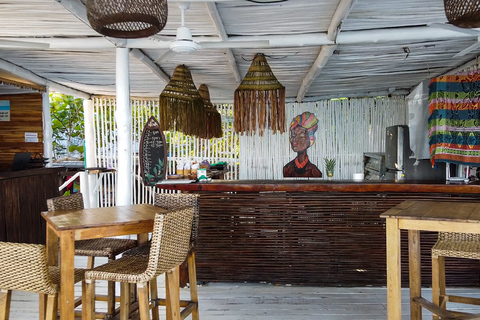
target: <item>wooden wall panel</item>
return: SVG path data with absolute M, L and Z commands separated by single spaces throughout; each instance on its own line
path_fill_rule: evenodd
M 0 95 L 0 100 L 10 100 L 10 121 L 0 121 L 0 171 L 10 170 L 13 160 L 14 154 L 18 152 L 27 152 L 43 154 L 43 124 L 42 97 L 42 93 L 31 93 L 33 94 L 11 95 Z M 25 132 L 29 132 L 38 133 L 39 143 L 29 143 L 25 142 Z

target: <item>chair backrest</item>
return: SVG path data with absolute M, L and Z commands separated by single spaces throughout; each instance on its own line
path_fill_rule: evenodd
M 148 266 L 145 274 L 150 278 L 144 280 L 148 280 L 161 274 L 183 263 L 187 256 L 190 246 L 190 238 L 194 208 L 190 206 L 165 213 L 160 213 L 156 214 L 153 233 L 151 243 Z
M 174 194 L 160 193 L 155 194 L 155 206 L 157 206 L 167 210 L 173 210 L 181 208 L 188 206 L 193 206 L 194 212 L 192 224 L 191 240 L 191 246 L 194 246 L 196 244 L 198 236 L 199 214 L 199 195 L 191 193 L 178 193 Z
M 83 197 L 81 193 L 76 193 L 68 195 L 52 198 L 47 200 L 48 211 L 71 210 L 80 209 L 84 209 Z
M 18 290 L 46 294 L 56 294 L 59 290 L 58 285 L 53 282 L 50 276 L 46 262 L 46 253 L 45 246 L 37 244 L 16 243 L 4 242 L 0 242 L 0 288 L 8 290 Z

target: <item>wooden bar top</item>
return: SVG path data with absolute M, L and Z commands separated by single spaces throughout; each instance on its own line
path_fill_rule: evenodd
M 438 182 L 423 182 L 405 181 L 401 182 L 387 181 L 361 181 L 359 182 L 351 180 L 286 180 L 213 180 L 207 183 L 176 183 L 174 179 L 170 182 L 164 181 L 156 187 L 169 190 L 194 191 L 236 192 L 267 192 L 272 191 L 295 192 L 356 192 L 361 193 L 384 192 L 413 193 L 447 193 L 456 194 L 463 193 L 476 194 L 480 193 L 480 184 L 466 184 Z

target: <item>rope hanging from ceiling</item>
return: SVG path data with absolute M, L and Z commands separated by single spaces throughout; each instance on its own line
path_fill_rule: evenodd
M 160 129 L 163 131 L 179 131 L 185 134 L 201 137 L 205 137 L 205 112 L 204 101 L 200 95 L 193 81 L 190 70 L 184 65 L 178 65 L 175 69 L 171 79 L 160 95 L 159 102 L 159 111 Z
M 285 132 L 285 87 L 277 80 L 263 54 L 257 54 L 254 59 L 244 79 L 234 93 L 234 131 L 238 133 L 245 133 L 252 136 L 255 131 L 262 137 L 266 128 L 271 129 L 274 135 L 278 130 L 281 134 Z
M 167 22 L 168 10 L 167 0 L 87 0 L 86 5 L 88 19 L 93 29 L 102 35 L 119 38 L 139 38 L 151 36 L 161 31 Z
M 475 28 L 480 27 L 480 0 L 444 0 L 444 4 L 445 12 L 447 18 L 450 23 L 456 26 L 464 28 Z
M 217 138 L 221 138 L 223 136 L 222 127 L 222 119 L 220 114 L 211 101 L 208 87 L 203 83 L 199 88 L 199 93 L 201 97 L 202 97 L 204 101 L 206 121 L 206 132 L 205 139 Z

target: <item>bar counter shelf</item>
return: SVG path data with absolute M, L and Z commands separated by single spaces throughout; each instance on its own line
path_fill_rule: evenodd
M 380 218 L 381 214 L 405 200 L 456 201 L 480 202 L 480 184 L 448 184 L 444 182 L 381 181 L 325 180 L 286 180 L 213 180 L 208 183 L 178 183 L 165 181 L 156 186 L 163 189 L 200 193 L 200 217 L 198 243 L 196 248 L 197 262 L 197 280 L 202 281 L 251 282 L 266 282 L 278 284 L 301 284 L 327 286 L 386 286 L 386 248 L 385 219 Z M 479 281 L 480 267 L 475 261 L 461 261 L 461 268 L 453 262 L 447 266 L 447 276 L 459 286 L 469 286 Z M 421 232 L 424 286 L 428 286 L 430 281 L 431 248 L 438 238 L 436 232 Z M 408 285 L 408 268 L 403 268 L 402 280 L 404 287 Z M 402 233 L 402 245 L 406 243 L 407 232 Z M 408 257 L 404 256 L 401 262 L 408 264 Z

